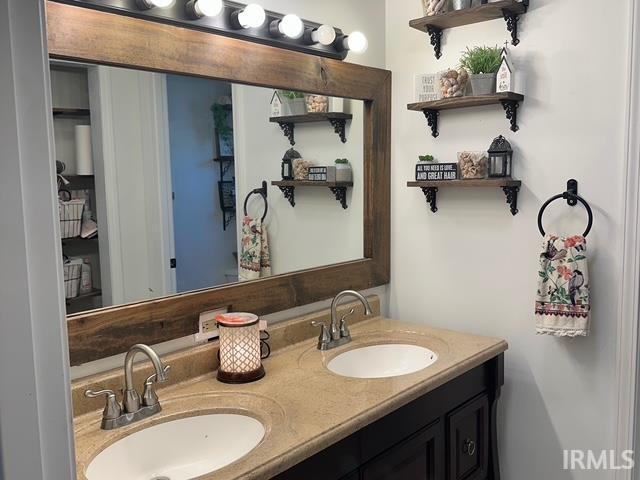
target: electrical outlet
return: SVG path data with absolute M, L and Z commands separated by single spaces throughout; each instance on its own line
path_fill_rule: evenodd
M 228 312 L 228 308 L 220 308 L 220 309 L 202 312 L 199 317 L 199 331 L 194 336 L 194 341 L 197 343 L 204 343 L 219 336 L 216 320 L 217 316 Z

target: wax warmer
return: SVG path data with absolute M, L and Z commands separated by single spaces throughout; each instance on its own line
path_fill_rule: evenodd
M 248 313 L 229 313 L 220 315 L 216 319 L 219 330 L 219 346 L 220 366 L 218 370 L 217 379 L 225 383 L 249 383 L 260 379 L 266 375 L 261 359 L 261 352 L 259 319 L 256 315 Z

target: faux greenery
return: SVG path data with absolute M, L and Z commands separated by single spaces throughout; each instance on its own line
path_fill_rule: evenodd
M 232 140 L 233 136 L 233 130 L 231 126 L 229 126 L 228 121 L 229 110 L 223 105 L 216 103 L 211 108 L 212 113 L 213 111 L 214 124 L 219 136 L 223 141 L 228 142 Z
M 434 156 L 432 155 L 421 155 L 420 157 L 419 155 L 419 160 L 425 162 L 433 162 L 434 160 Z
M 335 162 L 337 164 L 349 164 L 348 159 L 344 158 L 340 159 L 336 159 Z
M 465 68 L 470 74 L 484 74 L 497 73 L 499 69 L 502 60 L 501 55 L 502 50 L 498 47 L 480 47 L 478 46 L 471 49 L 468 47 L 461 57 L 460 62 L 461 67 Z
M 299 99 L 304 98 L 304 93 L 292 91 L 280 91 L 281 95 L 285 98 L 291 100 Z

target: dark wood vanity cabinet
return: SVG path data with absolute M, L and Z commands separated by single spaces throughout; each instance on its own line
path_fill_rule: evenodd
M 499 480 L 496 421 L 497 403 L 504 380 L 504 356 L 502 354 L 494 358 L 391 413 L 281 474 L 274 480 Z

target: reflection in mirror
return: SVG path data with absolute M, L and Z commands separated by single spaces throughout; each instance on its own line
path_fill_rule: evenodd
M 52 61 L 51 73 L 61 229 L 68 314 L 276 275 L 363 258 L 363 104 L 359 101 L 239 85 L 208 79 Z

